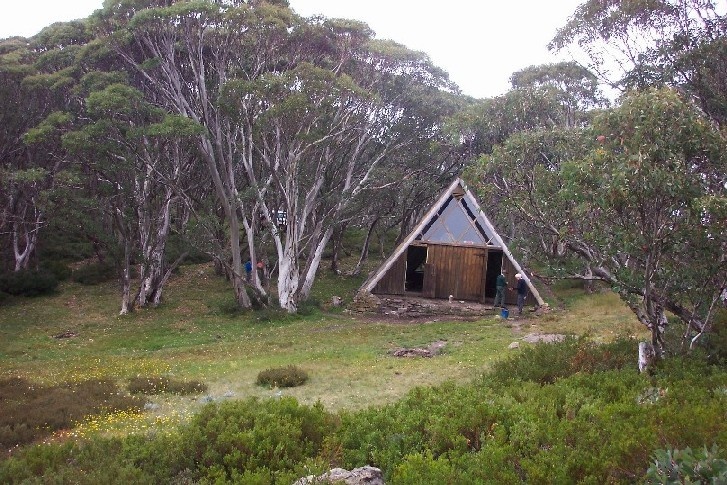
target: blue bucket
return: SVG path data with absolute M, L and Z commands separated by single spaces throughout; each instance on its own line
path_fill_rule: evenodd
M 501 316 L 503 319 L 507 319 L 509 315 L 509 310 L 506 308 L 502 308 L 501 312 Z

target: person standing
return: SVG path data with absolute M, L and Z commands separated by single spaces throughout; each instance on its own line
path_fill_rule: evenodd
M 521 315 L 528 290 L 527 284 L 525 280 L 519 272 L 515 276 L 517 283 L 516 289 L 517 293 L 517 301 L 518 315 Z
M 496 283 L 496 293 L 494 301 L 494 308 L 500 307 L 503 308 L 505 307 L 505 298 L 507 287 L 507 280 L 506 276 L 508 271 L 504 270 L 497 276 Z

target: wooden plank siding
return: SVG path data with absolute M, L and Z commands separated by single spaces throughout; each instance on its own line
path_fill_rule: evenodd
M 435 279 L 433 294 L 437 298 L 448 298 L 451 294 L 455 299 L 484 302 L 484 289 L 487 261 L 487 250 L 483 248 L 464 247 L 447 245 L 436 245 L 430 244 L 428 247 L 427 264 L 430 268 L 425 269 L 425 275 L 433 275 Z M 425 281 L 425 288 L 430 288 L 431 282 Z
M 487 248 L 449 245 L 427 244 L 427 260 L 424 266 L 424 275 L 422 297 L 446 299 L 451 295 L 458 300 L 485 302 L 485 291 L 488 256 Z M 407 251 L 403 251 L 373 289 L 373 294 L 405 295 Z M 508 271 L 508 287 L 513 289 L 506 292 L 506 304 L 515 305 L 517 300 L 515 275 L 517 271 L 508 258 L 502 258 L 502 267 Z M 536 305 L 536 300 L 529 291 L 525 305 Z
M 407 253 L 405 250 L 396 260 L 389 270 L 383 276 L 375 286 L 373 293 L 378 294 L 404 295 L 405 291 L 406 265 Z
M 437 282 L 437 273 L 436 266 L 432 264 L 425 263 L 424 268 L 423 295 L 426 298 L 435 298 L 436 294 Z M 431 253 L 428 252 L 427 256 L 429 259 Z

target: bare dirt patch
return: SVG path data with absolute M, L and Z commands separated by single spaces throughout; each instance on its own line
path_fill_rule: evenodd
M 390 315 L 378 314 L 351 313 L 351 319 L 357 322 L 375 324 L 375 323 L 398 324 L 425 324 L 443 322 L 474 322 L 482 319 L 482 316 L 441 315 L 442 316 L 422 315 L 416 316 L 400 315 L 394 316 Z
M 448 342 L 440 340 L 434 342 L 425 348 L 421 347 L 417 348 L 398 348 L 391 351 L 391 355 L 395 357 L 432 357 L 438 355 Z

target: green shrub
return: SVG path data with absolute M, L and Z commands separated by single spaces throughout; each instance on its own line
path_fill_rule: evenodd
M 208 404 L 189 424 L 181 430 L 180 441 L 184 446 L 182 452 L 196 464 L 198 479 L 206 483 L 230 481 L 238 483 L 291 483 L 301 476 L 308 475 L 303 465 L 310 464 L 322 449 L 325 437 L 335 428 L 335 420 L 326 412 L 320 403 L 313 406 L 302 406 L 292 397 L 262 401 L 255 399 Z M 246 481 L 255 477 L 259 480 L 268 474 L 273 480 L 257 481 Z
M 257 385 L 271 387 L 269 388 L 278 387 L 284 388 L 295 387 L 305 384 L 309 378 L 308 374 L 303 370 L 294 365 L 290 365 L 285 367 L 267 369 L 259 373 L 256 381 Z
M 435 459 L 443 455 L 458 456 L 478 451 L 489 436 L 498 434 L 505 419 L 504 410 L 510 407 L 509 396 L 507 405 L 489 388 L 478 386 L 457 386 L 451 383 L 432 388 L 416 388 L 400 401 L 380 408 L 373 408 L 352 413 L 341 412 L 342 423 L 336 438 L 341 443 L 344 467 L 349 468 L 369 464 L 380 467 L 388 480 L 393 470 L 409 455 L 431 453 Z
M 36 483 L 113 484 L 151 484 L 156 483 L 153 476 L 148 475 L 132 461 L 123 457 L 123 441 L 118 439 L 109 440 L 97 438 L 84 443 L 42 444 L 22 451 L 6 461 L 0 463 L 0 483 Z
M 33 297 L 52 293 L 58 287 L 58 280 L 54 274 L 46 270 L 20 270 L 20 271 L 8 273 L 0 276 L 0 291 L 11 295 Z
M 342 423 L 337 434 L 345 468 L 371 464 L 384 470 L 387 480 L 407 482 L 418 474 L 439 479 L 446 477 L 445 483 L 510 483 L 524 481 L 535 483 L 634 483 L 643 475 L 653 445 L 664 432 L 659 423 L 670 422 L 669 428 L 685 428 L 681 421 L 696 415 L 705 423 L 697 427 L 697 434 L 709 435 L 705 427 L 714 425 L 719 402 L 713 402 L 708 409 L 695 406 L 669 407 L 639 405 L 636 395 L 653 384 L 648 377 L 630 369 L 616 369 L 591 373 L 581 372 L 557 379 L 553 384 L 519 380 L 492 381 L 487 373 L 477 384 L 462 386 L 448 384 L 433 388 L 415 389 L 399 402 L 381 408 L 341 414 Z M 671 437 L 676 443 L 695 438 L 682 433 Z M 727 426 L 717 426 L 724 431 Z
M 94 285 L 109 281 L 116 277 L 116 270 L 114 265 L 110 263 L 103 263 L 98 262 L 85 265 L 73 271 L 72 276 L 73 281 L 85 285 Z
M 144 394 L 151 395 L 167 393 L 171 394 L 182 395 L 199 394 L 207 391 L 208 387 L 207 385 L 198 381 L 181 381 L 159 376 L 153 377 L 133 377 L 130 381 L 126 389 L 132 394 Z
M 178 234 L 170 234 L 166 244 L 165 259 L 167 263 L 171 263 L 177 260 L 183 253 L 187 253 L 181 264 L 186 265 L 206 263 L 212 261 L 212 258 L 206 253 L 196 248 Z
M 532 381 L 541 384 L 550 384 L 561 378 L 580 372 L 590 373 L 608 370 L 625 368 L 634 365 L 637 346 L 635 342 L 626 338 L 609 344 L 597 344 L 584 337 L 577 338 L 568 337 L 564 341 L 546 344 L 539 344 L 525 349 L 510 358 L 496 363 L 488 379 L 503 383 L 515 380 Z
M 722 484 L 727 483 L 727 460 L 719 457 L 719 448 L 715 445 L 710 452 L 705 446 L 702 450 L 693 451 L 690 447 L 683 450 L 666 449 L 654 451 L 654 462 L 649 468 L 646 475 L 647 483 L 652 484 L 664 484 L 675 485 L 689 483 L 701 483 Z
M 438 459 L 433 457 L 431 453 L 422 454 L 418 453 L 406 457 L 393 473 L 393 482 L 397 484 L 406 485 L 419 485 L 423 483 L 436 484 L 459 483 L 465 483 L 458 479 L 457 474 L 447 459 L 443 458 Z
M 662 484 L 668 475 L 681 482 L 724 483 L 727 424 L 723 416 L 727 405 L 727 371 L 697 353 L 687 358 L 671 358 L 658 364 L 648 376 L 633 369 L 634 342 L 626 341 L 600 346 L 582 339 L 542 346 L 541 354 L 522 353 L 506 366 L 466 386 L 447 383 L 437 387 L 412 389 L 405 397 L 390 405 L 330 415 L 321 404 L 301 406 L 292 398 L 222 402 L 209 405 L 176 433 L 126 437 L 122 440 L 103 440 L 95 436 L 83 444 L 34 447 L 12 453 L 14 457 L 0 462 L 0 483 L 24 481 L 30 483 L 70 482 L 79 483 L 291 483 L 300 476 L 317 475 L 336 465 L 349 469 L 369 464 L 382 469 L 389 483 L 643 483 L 646 478 Z M 546 366 L 547 373 L 532 371 L 517 359 Z M 3 390 L 1 412 L 14 394 Z M 568 367 L 555 377 L 554 362 Z M 704 443 L 721 447 L 699 453 Z M 29 382 L 14 382 L 16 388 L 33 387 Z M 39 403 L 24 401 L 23 407 L 32 408 Z M 507 369 L 514 373 L 513 378 L 503 375 Z
M 71 277 L 72 271 L 66 263 L 59 261 L 53 260 L 55 261 L 48 261 L 44 262 L 41 266 L 44 270 L 48 271 L 54 275 L 58 281 L 66 281 Z
M 19 450 L 10 458 L 0 462 L 0 483 L 58 483 L 91 484 L 123 484 L 194 483 L 194 462 L 183 452 L 178 434 L 167 435 L 148 436 L 134 435 L 123 438 L 105 438 L 96 436 L 77 442 L 43 444 Z
M 723 365 L 727 365 L 727 308 L 720 308 L 715 313 L 712 329 L 699 343 L 706 350 L 710 362 L 716 364 Z
M 42 261 L 48 260 L 65 261 L 81 261 L 93 257 L 94 253 L 93 246 L 83 234 L 75 234 L 67 230 L 70 228 L 65 217 L 60 217 L 56 221 L 66 221 L 61 228 L 51 220 L 48 228 L 40 233 L 40 237 L 38 250 Z

